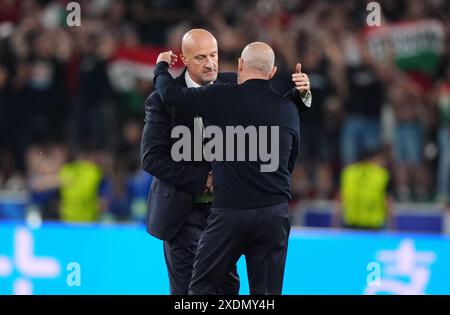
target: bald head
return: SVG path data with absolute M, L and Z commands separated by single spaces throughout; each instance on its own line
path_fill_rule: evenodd
M 265 75 L 270 75 L 274 67 L 275 55 L 271 47 L 263 42 L 253 42 L 245 47 L 241 54 L 241 58 L 245 66 L 251 69 L 259 71 Z
M 208 31 L 204 29 L 193 29 L 184 34 L 182 41 L 182 50 L 183 54 L 187 55 L 198 49 L 202 47 L 209 46 L 217 46 L 217 41 L 215 37 Z
M 188 73 L 192 80 L 201 85 L 208 84 L 217 79 L 218 63 L 218 52 L 217 41 L 211 33 L 203 29 L 192 29 L 185 34 L 182 39 L 182 51 L 181 58 L 188 71 Z
M 270 46 L 262 42 L 253 42 L 246 46 L 243 50 L 238 62 L 238 83 L 242 84 L 246 81 L 252 79 L 258 79 L 269 80 L 273 77 L 277 70 L 274 64 L 275 58 L 275 54 Z

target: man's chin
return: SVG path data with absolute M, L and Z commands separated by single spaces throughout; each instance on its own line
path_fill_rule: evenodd
M 213 72 L 209 73 L 205 73 L 203 76 L 203 81 L 206 82 L 211 82 L 216 80 L 217 78 L 218 73 L 216 72 Z

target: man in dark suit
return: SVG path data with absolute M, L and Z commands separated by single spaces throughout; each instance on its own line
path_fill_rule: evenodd
M 199 241 L 189 290 L 189 294 L 220 294 L 220 288 L 227 273 L 243 254 L 246 258 L 250 289 L 250 294 L 281 294 L 288 239 L 290 229 L 287 203 L 290 198 L 290 175 L 293 169 L 298 150 L 299 134 L 299 122 L 298 111 L 295 104 L 274 90 L 269 81 L 275 73 L 273 50 L 266 44 L 258 42 L 249 45 L 244 49 L 238 64 L 238 84 L 216 84 L 194 89 L 182 87 L 173 79 L 167 70 L 178 58 L 171 52 L 161 53 L 158 57 L 154 80 L 158 92 L 164 103 L 181 110 L 189 110 L 198 115 L 202 115 L 216 130 L 215 138 L 226 133 L 226 141 L 217 141 L 219 147 L 214 150 L 223 152 L 221 160 L 212 160 L 212 167 L 214 187 L 212 210 L 205 229 Z M 247 153 L 244 160 L 233 157 L 237 147 L 232 134 L 230 139 L 227 130 L 233 126 L 239 126 L 249 130 L 259 128 L 258 140 L 252 139 L 261 146 L 270 142 L 272 154 L 275 150 L 278 157 L 275 165 L 266 166 L 261 155 L 256 160 L 248 159 L 255 147 L 250 143 L 242 149 Z M 261 129 L 270 126 L 270 141 Z
M 211 185 L 210 163 L 204 161 L 176 162 L 172 159 L 171 150 L 175 140 L 170 137 L 173 128 L 180 125 L 185 126 L 194 134 L 194 129 L 202 131 L 204 122 L 200 116 L 194 116 L 191 111 L 181 110 L 170 108 L 164 105 L 158 93 L 154 92 L 148 98 L 145 105 L 146 121 L 143 133 L 141 151 L 143 169 L 155 176 L 150 193 L 149 203 L 148 232 L 152 235 L 164 241 L 164 253 L 169 276 L 171 294 L 187 294 L 191 278 L 194 259 L 198 241 L 205 227 L 213 196 L 208 192 Z M 189 31 L 183 38 L 182 45 L 183 56 L 181 55 L 186 68 L 176 81 L 180 85 L 186 87 L 196 87 L 216 83 L 236 82 L 236 73 L 217 73 L 217 43 L 215 39 L 209 32 L 199 29 Z M 235 266 L 231 266 L 224 280 L 221 294 L 239 294 L 239 280 Z M 285 95 L 296 101 L 298 106 L 306 108 L 298 92 L 294 89 Z M 299 90 L 305 88 L 304 81 L 307 77 L 297 73 L 293 79 Z

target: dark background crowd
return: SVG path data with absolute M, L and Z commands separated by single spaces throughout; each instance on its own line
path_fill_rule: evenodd
M 98 198 L 98 208 L 102 215 L 118 220 L 145 220 L 145 203 L 152 178 L 140 168 L 140 140 L 144 119 L 144 101 L 154 88 L 150 76 L 136 74 L 126 88 L 118 87 L 111 65 L 118 50 L 150 47 L 180 50 L 181 36 L 193 27 L 206 28 L 214 34 L 219 43 L 219 70 L 236 71 L 237 58 L 245 44 L 254 41 L 265 41 L 275 49 L 278 72 L 272 83 L 282 93 L 292 87 L 290 77 L 297 62 L 301 62 L 303 71 L 310 76 L 314 107 L 301 115 L 300 157 L 293 175 L 293 202 L 309 199 L 334 199 L 338 194 L 340 172 L 344 166 L 361 158 L 365 150 L 379 146 L 386 147 L 389 153 L 394 197 L 401 202 L 449 202 L 450 186 L 450 0 L 386 0 L 377 2 L 381 7 L 381 27 L 403 24 L 412 35 L 426 31 L 432 37 L 425 53 L 406 49 L 406 57 L 417 53 L 416 65 L 403 65 L 391 41 L 382 41 L 383 54 L 374 54 L 370 46 L 367 1 L 349 0 L 335 1 L 277 0 L 222 1 L 202 0 L 98 0 L 78 1 L 81 7 L 81 26 L 67 26 L 67 1 L 23 0 L 0 0 L 0 185 L 1 197 L 25 193 L 31 209 L 36 209 L 45 220 L 61 218 L 62 201 L 70 202 L 86 195 L 89 203 Z M 89 161 L 90 168 L 75 161 Z M 0 218 L 15 217 L 10 213 Z

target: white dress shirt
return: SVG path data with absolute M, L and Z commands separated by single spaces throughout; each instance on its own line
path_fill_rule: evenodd
M 188 71 L 186 71 L 185 74 L 185 78 L 186 84 L 188 88 L 197 88 L 202 86 L 200 85 L 193 80 L 192 79 L 189 75 Z M 204 139 L 204 126 L 202 118 L 200 116 L 196 116 L 194 119 L 195 125 L 200 130 L 203 137 Z

